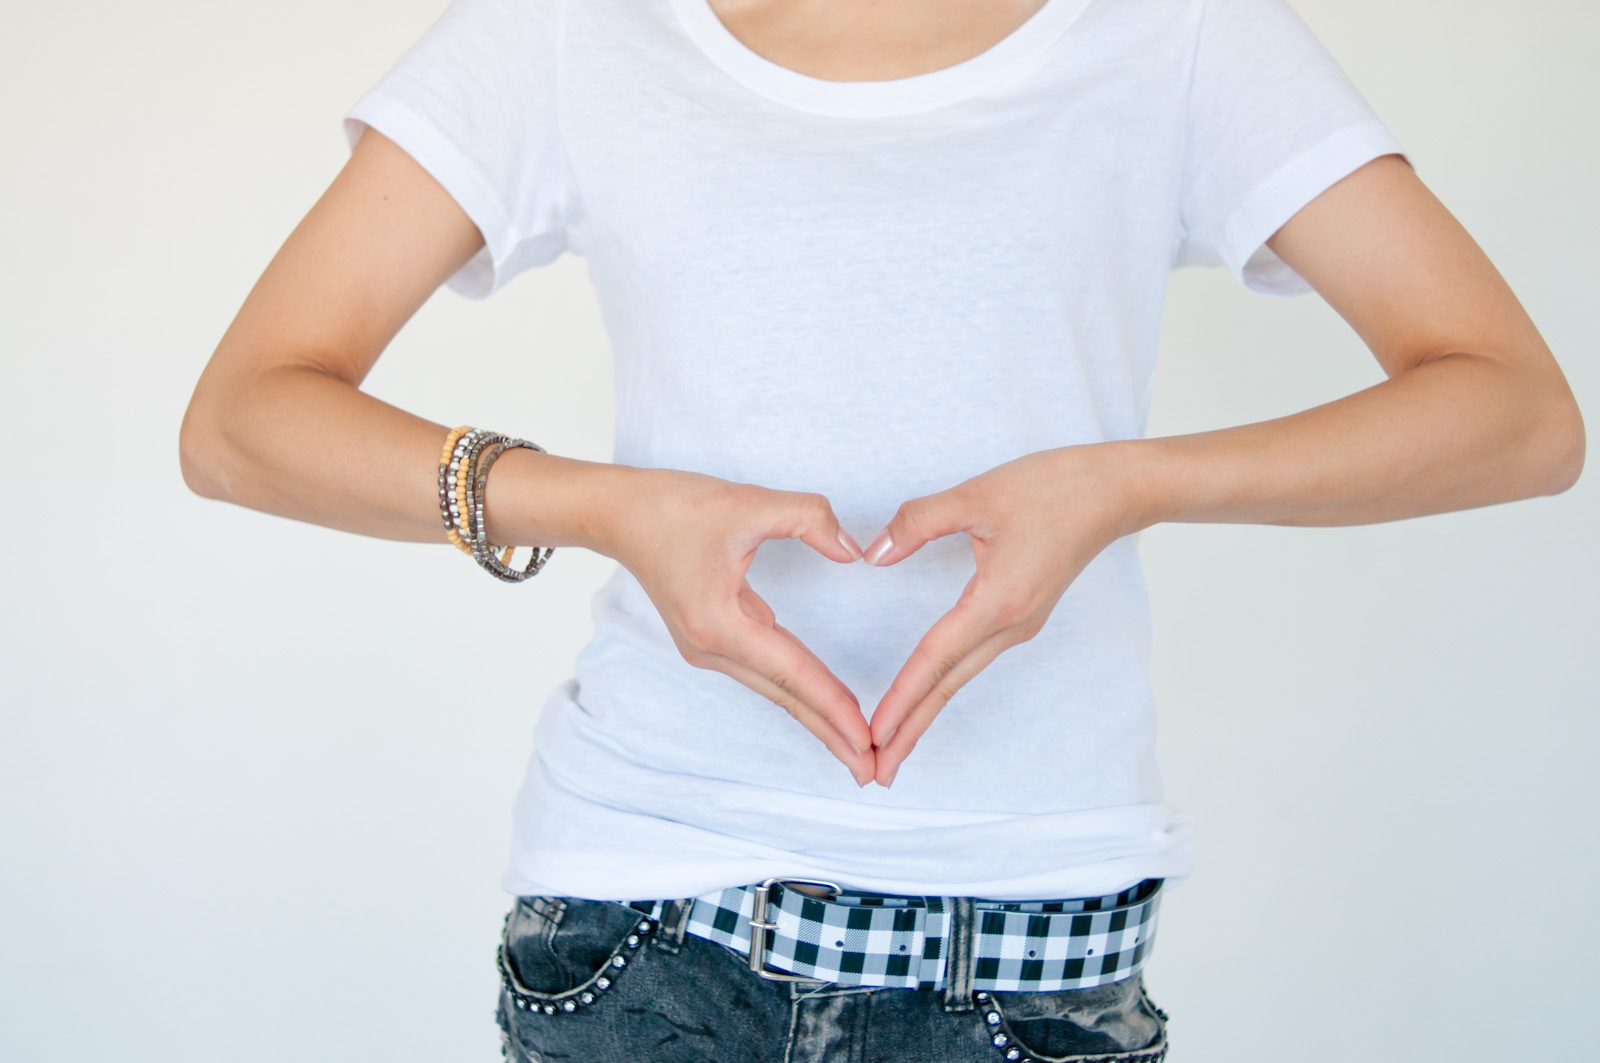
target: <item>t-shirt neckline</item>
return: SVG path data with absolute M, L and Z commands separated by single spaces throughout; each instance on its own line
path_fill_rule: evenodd
M 812 77 L 768 60 L 745 45 L 720 20 L 707 0 L 670 0 L 687 35 L 708 58 L 736 81 L 772 101 L 800 110 L 841 117 L 884 117 L 925 111 L 965 99 L 1029 66 L 1094 0 L 1048 0 L 1030 18 L 990 48 L 955 65 L 904 78 L 875 81 L 836 81 Z

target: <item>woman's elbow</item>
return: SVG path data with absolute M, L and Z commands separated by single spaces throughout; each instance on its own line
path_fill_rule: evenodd
M 1535 425 L 1530 449 L 1533 468 L 1529 471 L 1531 478 L 1537 486 L 1536 494 L 1551 495 L 1563 493 L 1576 484 L 1584 466 L 1586 451 L 1586 434 L 1583 419 L 1575 398 L 1563 378 L 1546 401 Z
M 201 395 L 198 391 L 186 408 L 179 430 L 179 464 L 184 483 L 196 494 L 206 498 L 226 500 L 226 490 L 220 471 L 221 434 L 214 428 L 214 419 Z

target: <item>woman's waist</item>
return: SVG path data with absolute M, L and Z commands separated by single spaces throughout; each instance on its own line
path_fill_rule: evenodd
M 903 765 L 893 788 L 858 787 L 845 768 L 803 725 L 757 694 L 743 711 L 709 699 L 689 706 L 652 700 L 649 690 L 627 700 L 623 712 L 606 703 L 594 712 L 576 679 L 558 689 L 539 718 L 534 755 L 538 785 L 585 810 L 609 809 L 648 829 L 645 820 L 670 821 L 726 838 L 771 841 L 792 852 L 856 849 L 888 859 L 914 860 L 930 849 L 969 846 L 985 835 L 1025 837 L 1037 830 L 1066 837 L 1085 854 L 1161 830 L 1163 790 L 1149 717 L 1129 719 L 1119 735 L 1103 727 L 1075 737 L 1058 722 L 1015 737 L 978 721 L 988 740 L 975 744 L 957 715 L 936 722 Z

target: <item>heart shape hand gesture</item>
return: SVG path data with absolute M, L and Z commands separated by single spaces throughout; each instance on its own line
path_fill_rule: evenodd
M 921 736 L 954 694 L 1006 649 L 1036 636 L 1072 580 L 1109 542 L 1133 530 L 1126 494 L 1099 458 L 1096 444 L 1042 451 L 1020 457 L 940 492 L 905 501 L 865 553 L 843 529 L 826 498 L 817 493 L 782 491 L 671 469 L 643 469 L 610 553 L 635 575 L 664 620 L 678 650 L 690 664 L 725 673 L 778 704 L 816 736 L 862 785 L 874 780 L 887 787 Z M 868 721 L 855 695 L 797 637 L 777 623 L 773 611 L 744 578 L 761 543 L 770 538 L 798 538 L 834 561 L 893 565 L 935 539 L 962 531 L 971 537 L 977 568 L 958 600 L 919 641 Z

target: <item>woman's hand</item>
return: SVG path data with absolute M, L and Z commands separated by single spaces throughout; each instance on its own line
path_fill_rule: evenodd
M 861 559 L 862 550 L 841 526 L 827 499 L 822 494 L 773 490 L 693 472 L 664 469 L 638 469 L 626 484 L 627 497 L 608 526 L 603 552 L 619 561 L 639 581 L 664 620 L 680 653 L 692 665 L 725 673 L 785 709 L 820 740 L 863 786 L 875 777 L 875 760 L 870 731 L 858 699 L 801 641 L 775 621 L 774 612 L 744 578 L 762 541 L 774 538 L 798 538 L 829 558 L 843 563 Z
M 970 536 L 978 567 L 957 602 L 921 639 L 874 711 L 870 727 L 877 750 L 876 779 L 887 787 L 910 751 L 954 693 L 1006 649 L 1036 636 L 1065 590 L 1091 560 L 1116 538 L 1138 529 L 1124 477 L 1115 475 L 1106 443 L 1040 451 L 1008 462 L 943 491 L 906 501 L 865 553 L 870 564 L 890 565 L 910 555 L 927 542 L 963 530 Z

